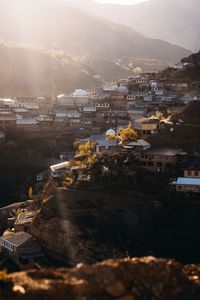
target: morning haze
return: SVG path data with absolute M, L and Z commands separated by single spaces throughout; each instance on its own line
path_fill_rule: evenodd
M 200 64 L 199 0 L 184 1 L 180 0 L 122 0 L 0 0 L 0 300 L 7 300 L 67 300 L 178 300 L 200 300 L 200 294 L 200 244 L 199 240 L 200 230 Z

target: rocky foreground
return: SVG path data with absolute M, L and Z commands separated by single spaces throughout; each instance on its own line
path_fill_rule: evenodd
M 158 259 L 151 257 L 145 257 L 147 258 L 135 259 L 108 260 L 104 262 L 95 264 L 91 266 L 79 264 L 73 269 L 49 269 L 37 271 L 30 271 L 12 274 L 5 277 L 1 276 L 0 285 L 0 300 L 18 299 L 27 300 L 58 300 L 76 300 L 91 300 L 100 299 L 107 300 L 111 299 L 126 300 L 144 300 L 148 299 L 171 300 L 175 299 L 190 300 L 200 299 L 200 266 L 196 265 L 192 265 L 184 266 L 172 260 Z

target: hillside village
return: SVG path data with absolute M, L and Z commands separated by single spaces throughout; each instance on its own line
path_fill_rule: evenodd
M 200 300 L 200 87 L 200 53 L 199 0 L 76 0 L 0 0 L 0 300 L 63 300 Z
M 70 94 L 57 95 L 57 84 L 55 80 L 52 88 L 53 94 L 51 98 L 42 97 L 20 97 L 12 99 L 0 99 L 0 123 L 1 129 L 11 128 L 23 131 L 34 132 L 57 130 L 63 129 L 72 131 L 78 129 L 84 133 L 99 134 L 107 129 L 111 128 L 115 129 L 122 128 L 130 123 L 137 129 L 138 123 L 142 123 L 140 119 L 150 117 L 158 111 L 168 117 L 171 112 L 178 111 L 179 108 L 192 101 L 199 99 L 199 78 L 193 80 L 188 76 L 183 76 L 179 78 L 176 74 L 183 70 L 189 70 L 195 67 L 190 63 L 181 63 L 171 67 L 166 75 L 161 72 L 156 72 L 144 73 L 103 85 L 103 86 L 93 90 L 86 90 L 78 89 Z
M 2 264 L 6 259 L 7 255 L 12 258 L 18 268 L 22 269 L 42 265 L 48 265 L 51 260 L 45 256 L 44 241 L 41 243 L 42 235 L 35 239 L 38 233 L 36 228 L 31 225 L 37 220 L 38 209 L 42 206 L 41 201 L 55 193 L 57 188 L 94 191 L 98 190 L 127 192 L 138 197 L 154 197 L 162 192 L 185 195 L 197 199 L 200 192 L 200 161 L 198 148 L 191 150 L 186 145 L 174 147 L 167 144 L 167 140 L 162 144 L 158 146 L 156 140 L 167 134 L 175 137 L 174 132 L 183 131 L 189 128 L 198 128 L 199 124 L 186 123 L 183 116 L 188 114 L 189 109 L 199 109 L 200 93 L 200 80 L 177 76 L 195 67 L 190 63 L 180 63 L 169 69 L 167 74 L 156 72 L 138 74 L 131 77 L 106 84 L 94 90 L 76 89 L 74 93 L 57 95 L 57 83 L 54 82 L 52 99 L 43 97 L 33 98 L 28 97 L 11 99 L 0 99 L 0 148 L 7 147 L 7 132 L 11 131 L 38 136 L 42 134 L 51 132 L 58 133 L 62 132 L 77 133 L 71 150 L 60 149 L 60 156 L 55 164 L 49 166 L 49 170 L 36 174 L 35 181 L 28 189 L 26 201 L 16 203 L 0 208 L 1 231 L 7 229 L 0 239 L 1 245 Z M 160 206 L 159 201 L 152 201 L 155 207 Z M 40 190 L 36 192 L 36 185 L 41 184 Z M 32 232 L 37 232 L 33 237 Z

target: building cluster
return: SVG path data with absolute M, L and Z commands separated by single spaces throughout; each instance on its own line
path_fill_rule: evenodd
M 7 128 L 12 128 L 19 131 L 36 132 L 57 129 L 68 129 L 85 133 L 85 137 L 89 132 L 88 139 L 78 140 L 79 144 L 93 144 L 95 157 L 104 152 L 112 152 L 125 153 L 128 161 L 130 159 L 145 170 L 158 173 L 175 173 L 177 179 L 171 183 L 171 187 L 178 192 L 200 192 L 200 163 L 189 158 L 188 154 L 181 149 L 156 148 L 149 143 L 147 138 L 158 133 L 164 126 L 173 124 L 170 118 L 171 108 L 182 106 L 194 100 L 200 100 L 199 87 L 199 81 L 193 82 L 187 80 L 163 78 L 158 77 L 157 73 L 137 75 L 127 79 L 122 79 L 114 83 L 108 83 L 92 91 L 79 89 L 70 94 L 54 95 L 53 99 L 43 97 L 33 98 L 28 97 L 12 99 L 0 99 L 0 146 L 5 143 L 5 133 Z M 32 267 L 44 257 L 41 247 L 31 235 L 30 228 L 36 212 L 32 208 L 31 201 L 16 203 L 0 209 L 0 218 L 11 231 L 0 237 L 0 253 L 11 258 L 22 269 Z M 76 161 L 84 161 L 84 155 L 76 155 L 72 152 L 62 152 L 58 163 L 50 167 L 51 176 L 55 179 L 61 178 L 70 172 L 76 180 L 91 181 L 91 176 L 88 172 L 87 166 L 83 163 L 77 164 Z M 137 137 L 128 141 L 120 140 L 120 131 L 129 126 L 137 132 Z M 49 170 L 37 175 L 37 181 L 45 181 L 49 175 Z M 185 67 L 184 65 L 177 65 L 170 69 L 172 73 Z M 156 112 L 157 112 L 164 117 L 160 119 Z
M 34 238 L 32 237 L 30 228 L 34 218 L 36 211 L 32 209 L 32 204 L 33 200 L 26 200 L 28 201 L 15 203 L 4 207 L 0 208 L 0 216 L 1 222 L 3 222 L 5 227 L 10 228 L 10 230 L 5 232 L 3 236 L 0 237 L 0 252 L 3 257 L 12 259 L 16 266 L 21 269 L 25 269 L 35 267 L 35 265 L 44 259 L 44 254 L 40 246 Z
M 181 149 L 161 147 L 155 147 L 146 140 L 141 137 L 143 133 L 139 133 L 138 137 L 130 141 L 121 142 L 118 133 L 111 129 L 110 129 L 104 134 L 92 135 L 88 138 L 81 140 L 80 138 L 77 142 L 83 145 L 89 144 L 93 145 L 93 152 L 96 158 L 104 153 L 114 154 L 118 153 L 123 154 L 127 157 L 127 161 L 130 161 L 138 167 L 138 166 L 144 170 L 152 173 L 163 174 L 170 174 L 178 178 L 171 183 L 170 184 L 171 188 L 179 192 L 200 192 L 200 163 L 198 162 L 198 158 L 192 157 L 186 152 Z M 71 157 L 71 160 L 67 161 L 63 161 L 51 166 L 50 169 L 52 178 L 56 179 L 65 178 L 66 174 L 70 175 L 70 176 L 76 173 L 76 180 L 87 181 L 91 178 L 89 175 L 87 166 L 82 163 L 77 166 L 74 166 L 77 160 L 84 161 L 85 155 L 76 155 Z M 147 139 L 149 135 L 146 132 L 145 136 Z M 115 137 L 114 139 L 109 139 L 110 136 Z M 149 134 L 152 134 L 150 130 Z
M 122 79 L 114 83 L 108 83 L 94 90 L 87 91 L 82 89 L 77 89 L 74 93 L 58 95 L 54 96 L 53 99 L 42 97 L 32 98 L 34 97 L 24 97 L 13 99 L 0 99 L 0 128 L 2 131 L 7 127 L 15 128 L 22 131 L 39 131 L 66 128 L 73 130 L 78 129 L 88 131 L 92 133 L 100 133 L 111 127 L 115 129 L 126 126 L 130 123 L 140 127 L 136 121 L 152 115 L 157 111 L 162 112 L 167 115 L 171 106 L 179 105 L 183 105 L 193 100 L 199 100 L 198 89 L 198 83 L 177 79 L 172 80 L 167 78 L 157 78 L 157 73 L 137 75 L 127 79 Z M 0 135 L 0 144 L 4 137 Z M 148 123 L 144 127 L 148 128 Z

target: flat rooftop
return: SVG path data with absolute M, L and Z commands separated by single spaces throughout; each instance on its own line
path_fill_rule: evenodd
M 200 178 L 187 178 L 183 177 L 182 179 L 181 177 L 177 179 L 176 185 L 186 185 L 190 186 L 188 185 L 196 186 L 200 186 Z
M 18 246 L 22 244 L 28 240 L 32 238 L 33 237 L 29 234 L 25 232 L 19 232 L 15 233 L 12 233 L 8 235 L 0 237 L 3 239 L 6 241 L 7 241 L 16 246 Z
M 144 154 L 157 155 L 173 156 L 177 155 L 178 154 L 185 153 L 181 150 L 183 149 L 166 148 L 151 148 L 149 149 L 145 151 L 144 150 Z

